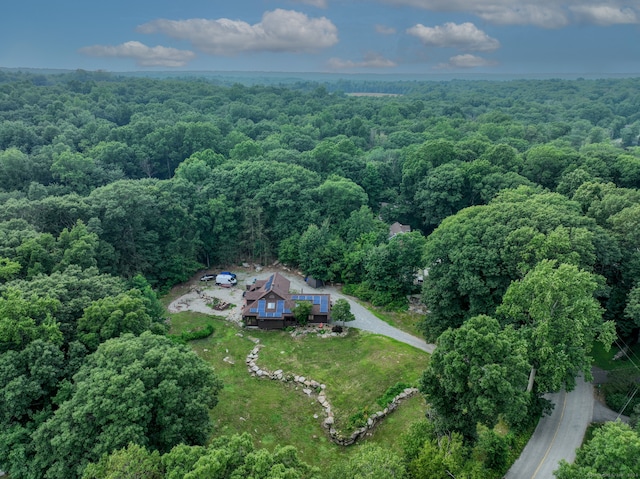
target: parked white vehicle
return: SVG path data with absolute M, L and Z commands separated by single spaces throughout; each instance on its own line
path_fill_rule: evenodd
M 229 287 L 233 286 L 237 284 L 237 280 L 235 275 L 226 273 L 221 273 L 216 276 L 216 285 L 227 287 Z

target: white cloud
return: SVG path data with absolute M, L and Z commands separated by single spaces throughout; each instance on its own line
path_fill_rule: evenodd
M 329 68 L 337 70 L 364 68 L 386 68 L 395 67 L 396 63 L 391 60 L 385 58 L 381 55 L 374 52 L 370 52 L 365 55 L 362 61 L 343 60 L 338 58 L 331 58 L 328 62 Z
M 376 24 L 375 27 L 375 31 L 380 34 L 385 35 L 391 35 L 396 33 L 396 29 L 392 27 L 384 26 L 386 25 Z
M 616 24 L 634 24 L 638 23 L 638 16 L 635 11 L 629 8 L 622 8 L 609 5 L 578 5 L 570 8 L 577 18 L 588 23 L 592 23 L 597 25 L 608 26 Z
M 475 12 L 481 18 L 492 23 L 504 25 L 532 25 L 548 29 L 559 28 L 565 26 L 569 23 L 566 13 L 557 5 L 524 4 L 505 7 L 498 5 L 487 5 Z
M 78 51 L 89 56 L 106 57 L 129 58 L 134 59 L 139 66 L 181 67 L 185 65 L 196 56 L 194 52 L 187 50 L 182 50 L 160 46 L 150 47 L 136 41 L 130 41 L 119 45 L 113 46 L 94 45 L 82 48 Z
M 309 5 L 314 6 L 320 8 L 327 8 L 328 4 L 327 5 L 327 0 L 292 0 L 296 3 L 300 3 Z
M 489 36 L 470 22 L 459 24 L 448 22 L 443 25 L 434 27 L 427 27 L 421 24 L 416 25 L 408 29 L 407 33 L 417 37 L 427 46 L 442 47 L 453 47 L 464 50 L 479 51 L 492 51 L 498 49 L 500 45 L 499 41 Z
M 243 21 L 224 18 L 214 20 L 206 19 L 173 20 L 159 19 L 139 26 L 138 31 L 145 33 L 163 33 L 173 38 L 190 41 L 195 47 L 207 53 L 217 55 L 233 55 L 242 52 L 311 52 L 332 46 L 338 42 L 337 28 L 327 17 L 311 18 L 301 12 L 277 9 L 273 11 L 265 12 L 260 23 L 251 25 Z
M 464 68 L 472 68 L 495 65 L 496 63 L 487 59 L 473 55 L 469 54 L 462 54 L 450 58 L 448 63 L 439 64 L 436 68 L 441 69 Z
M 487 21 L 498 24 L 521 25 L 533 25 L 544 28 L 559 28 L 567 25 L 574 19 L 599 25 L 608 25 L 626 23 L 638 23 L 640 7 L 631 8 L 628 4 L 633 3 L 638 4 L 637 0 L 630 2 L 626 0 L 379 0 L 387 4 L 411 6 L 431 11 L 448 12 L 463 12 L 473 14 Z

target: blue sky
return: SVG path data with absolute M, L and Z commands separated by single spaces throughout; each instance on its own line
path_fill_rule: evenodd
M 239 0 L 4 0 L 0 22 L 0 67 L 55 68 L 118 71 L 149 70 L 319 72 L 400 74 L 475 73 L 531 75 L 550 74 L 640 74 L 640 0 Z

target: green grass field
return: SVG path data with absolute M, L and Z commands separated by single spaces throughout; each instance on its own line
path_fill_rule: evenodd
M 259 365 L 273 371 L 278 369 L 310 378 L 326 385 L 326 393 L 334 411 L 337 430 L 348 430 L 348 417 L 366 407 L 372 412 L 379 410 L 376 399 L 398 381 L 415 385 L 428 364 L 429 354 L 388 338 L 352 329 L 346 338 L 325 338 L 309 335 L 294 338 L 286 332 L 276 331 L 243 330 L 222 319 L 191 312 L 170 314 L 172 335 L 213 323 L 215 331 L 211 337 L 190 342 L 190 346 L 211 365 L 225 385 L 219 397 L 219 403 L 211 412 L 216 436 L 246 432 L 251 433 L 257 446 L 271 448 L 277 445 L 291 444 L 297 448 L 304 461 L 326 469 L 354 451 L 353 447 L 340 447 L 331 442 L 321 424 L 325 414 L 317 400 L 304 394 L 301 386 L 253 377 L 248 372 L 244 361 L 258 339 L 264 346 L 260 352 Z M 413 422 L 423 417 L 425 408 L 424 399 L 418 395 L 406 401 L 376 427 L 366 439 L 390 447 L 397 447 L 397 437 Z
M 621 350 L 614 345 L 607 352 L 601 343 L 596 341 L 593 345 L 591 355 L 593 358 L 593 365 L 608 371 L 628 367 L 630 366 L 630 362 L 625 355 L 622 359 L 615 360 L 612 358 Z M 632 359 L 635 364 L 640 364 L 640 343 L 637 343 L 630 348 L 630 352 L 628 354 Z
M 418 326 L 424 315 L 410 311 L 386 311 L 366 303 L 359 302 L 373 314 L 380 319 L 393 326 L 403 331 L 418 337 L 423 338 L 423 333 Z

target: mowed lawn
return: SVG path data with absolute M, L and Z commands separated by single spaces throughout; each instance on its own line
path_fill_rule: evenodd
M 336 428 L 349 432 L 348 421 L 350 416 L 362 410 L 373 412 L 381 409 L 376 400 L 385 393 L 386 389 L 398 382 L 416 385 L 428 363 L 429 355 L 412 347 L 388 338 L 351 329 L 347 337 L 321 338 L 316 335 L 292 337 L 290 333 L 279 331 L 244 330 L 222 319 L 191 312 L 170 314 L 172 326 L 171 333 L 175 334 L 212 323 L 216 330 L 210 338 L 189 342 L 190 346 L 211 365 L 225 385 L 219 396 L 219 404 L 210 412 L 215 425 L 214 436 L 246 432 L 252 435 L 257 446 L 271 448 L 277 445 L 291 444 L 297 448 L 304 461 L 325 468 L 354 452 L 354 447 L 340 447 L 331 442 L 322 425 L 324 411 L 315 396 L 308 397 L 299 385 L 253 377 L 248 373 L 245 359 L 257 340 L 262 344 L 258 365 L 272 371 L 281 369 L 285 372 L 304 376 L 326 385 L 326 394 L 335 414 Z M 425 406 L 424 399 L 419 395 L 406 401 L 367 436 L 366 441 L 378 442 L 386 447 L 398 448 L 397 438 L 412 423 L 424 417 Z

